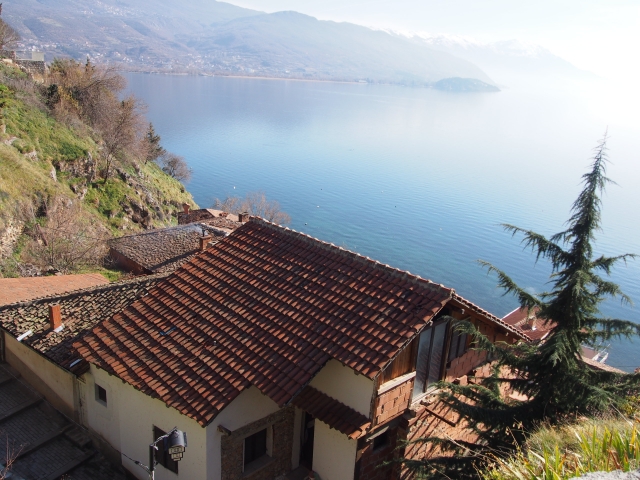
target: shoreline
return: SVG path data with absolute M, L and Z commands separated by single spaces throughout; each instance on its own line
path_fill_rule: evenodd
M 298 78 L 261 76 L 245 75 L 208 74 L 205 73 L 169 72 L 135 70 L 120 70 L 124 73 L 129 73 L 153 75 L 181 76 L 207 77 L 249 79 L 262 80 L 285 81 L 307 82 L 320 83 L 355 84 L 353 85 L 377 85 L 400 86 L 402 84 L 384 83 L 375 83 L 341 80 L 310 79 Z

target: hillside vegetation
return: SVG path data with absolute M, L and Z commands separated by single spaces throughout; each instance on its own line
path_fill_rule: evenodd
M 113 153 L 110 158 L 111 172 L 105 172 L 106 144 L 101 130 L 67 109 L 62 109 L 46 95 L 51 92 L 51 85 L 39 85 L 30 80 L 27 74 L 11 65 L 0 63 L 0 272 L 2 276 L 15 276 L 26 272 L 19 267 L 27 261 L 25 247 L 33 258 L 37 248 L 28 248 L 30 244 L 52 244 L 51 237 L 57 233 L 47 222 L 51 212 L 58 210 L 72 210 L 73 204 L 79 207 L 73 218 L 63 215 L 66 223 L 74 222 L 85 226 L 76 228 L 85 241 L 94 240 L 102 242 L 108 237 L 173 223 L 177 212 L 186 201 L 194 206 L 193 199 L 180 182 L 163 172 L 162 168 L 154 161 L 145 161 L 135 149 Z M 139 143 L 144 139 L 143 132 L 134 132 L 135 141 Z M 80 262 L 69 271 L 87 268 L 87 262 Z
M 538 429 L 528 440 L 525 446 L 509 459 L 499 460 L 495 466 L 482 474 L 483 480 L 562 480 L 574 478 L 592 472 L 606 472 L 618 470 L 631 471 L 640 468 L 640 422 L 622 418 L 616 419 L 589 419 L 559 427 L 543 427 Z

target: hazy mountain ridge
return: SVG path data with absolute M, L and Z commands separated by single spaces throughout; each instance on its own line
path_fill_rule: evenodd
M 509 81 L 515 76 L 529 77 L 533 76 L 554 77 L 592 78 L 596 75 L 580 69 L 542 46 L 513 39 L 487 43 L 480 42 L 470 37 L 455 35 L 434 35 L 423 33 L 405 33 L 389 31 L 389 33 L 407 38 L 417 43 L 426 45 L 431 48 L 462 58 L 477 65 L 497 82 Z
M 263 13 L 220 2 L 193 0 L 177 3 L 164 0 L 149 2 L 142 0 L 7 0 L 5 4 L 5 18 L 17 28 L 23 36 L 25 47 L 41 49 L 47 52 L 47 59 L 57 56 L 70 56 L 80 59 L 88 56 L 105 61 L 123 63 L 144 71 L 192 72 L 333 80 L 429 85 L 443 78 L 454 77 L 474 78 L 490 84 L 494 83 L 482 70 L 468 61 L 410 40 L 353 24 L 321 21 L 309 16 L 293 12 Z

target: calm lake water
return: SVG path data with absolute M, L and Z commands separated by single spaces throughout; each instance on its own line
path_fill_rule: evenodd
M 489 260 L 533 292 L 543 291 L 549 274 L 548 264 L 539 263 L 499 226 L 507 222 L 549 235 L 561 230 L 580 187 L 580 176 L 587 170 L 593 147 L 609 126 L 610 175 L 619 185 L 609 187 L 604 197 L 603 228 L 597 243 L 598 252 L 609 254 L 640 252 L 640 167 L 640 124 L 628 99 L 600 87 L 572 88 L 570 93 L 552 88 L 510 88 L 493 94 L 458 94 L 402 87 L 251 79 L 128 74 L 129 89 L 148 104 L 148 114 L 167 149 L 185 157 L 195 173 L 188 186 L 199 206 L 210 207 L 215 199 L 262 189 L 293 217 L 290 227 L 453 288 L 463 296 L 501 317 L 518 305 L 494 286 L 496 281 L 477 264 L 477 259 Z M 640 340 L 611 344 L 609 364 L 630 370 L 640 365 Z M 640 306 L 640 259 L 618 269 L 612 277 Z M 608 315 L 640 322 L 640 308 L 609 301 L 602 309 Z

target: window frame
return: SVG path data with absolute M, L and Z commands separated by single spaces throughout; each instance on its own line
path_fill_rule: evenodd
M 418 343 L 416 350 L 415 369 L 416 375 L 414 378 L 414 390 L 413 388 L 411 403 L 415 403 L 420 401 L 427 395 L 435 391 L 434 383 L 443 379 L 444 374 L 448 360 L 451 335 L 451 318 L 442 318 L 449 316 L 445 314 L 440 318 L 434 320 L 432 324 L 422 330 L 417 337 Z M 433 348 L 436 337 L 435 333 L 437 328 L 442 326 L 444 324 L 444 331 L 442 343 L 442 349 L 440 353 L 440 364 L 438 368 L 438 380 L 429 383 L 429 375 L 432 369 L 433 353 Z M 416 384 L 419 378 L 418 370 L 420 358 L 427 358 L 423 369 L 425 377 L 422 392 L 416 393 Z M 420 338 L 429 331 L 429 355 L 421 355 L 420 346 Z
M 106 407 L 108 404 L 108 397 L 107 390 L 103 387 L 96 383 L 95 384 L 95 400 L 100 404 Z M 102 392 L 104 392 L 104 395 L 102 395 Z M 104 396 L 104 399 L 101 397 Z
M 176 474 L 177 475 L 179 473 L 178 468 L 178 462 L 173 460 L 168 452 L 164 450 L 164 441 L 162 441 L 157 443 L 157 450 L 155 450 L 154 455 L 155 460 L 158 465 L 162 465 L 166 469 Z M 153 428 L 153 443 L 160 437 L 167 433 L 160 428 L 154 425 Z
M 255 431 L 243 438 L 243 465 L 242 470 L 244 474 L 249 470 L 253 472 L 255 468 L 259 469 L 263 466 L 256 466 L 259 464 L 264 463 L 265 465 L 270 462 L 273 457 L 273 425 L 266 425 L 265 427 Z M 254 456 L 250 461 L 247 461 L 247 441 L 253 437 L 255 437 L 265 431 L 264 448 L 264 453 L 258 456 Z
M 454 360 L 461 357 L 468 351 L 470 346 L 469 335 L 465 333 L 456 332 L 455 329 L 457 323 L 464 320 L 470 321 L 469 317 L 462 320 L 452 321 L 450 327 L 451 332 L 450 333 L 449 346 L 447 354 L 447 366 Z M 454 346 L 454 341 L 457 344 Z

